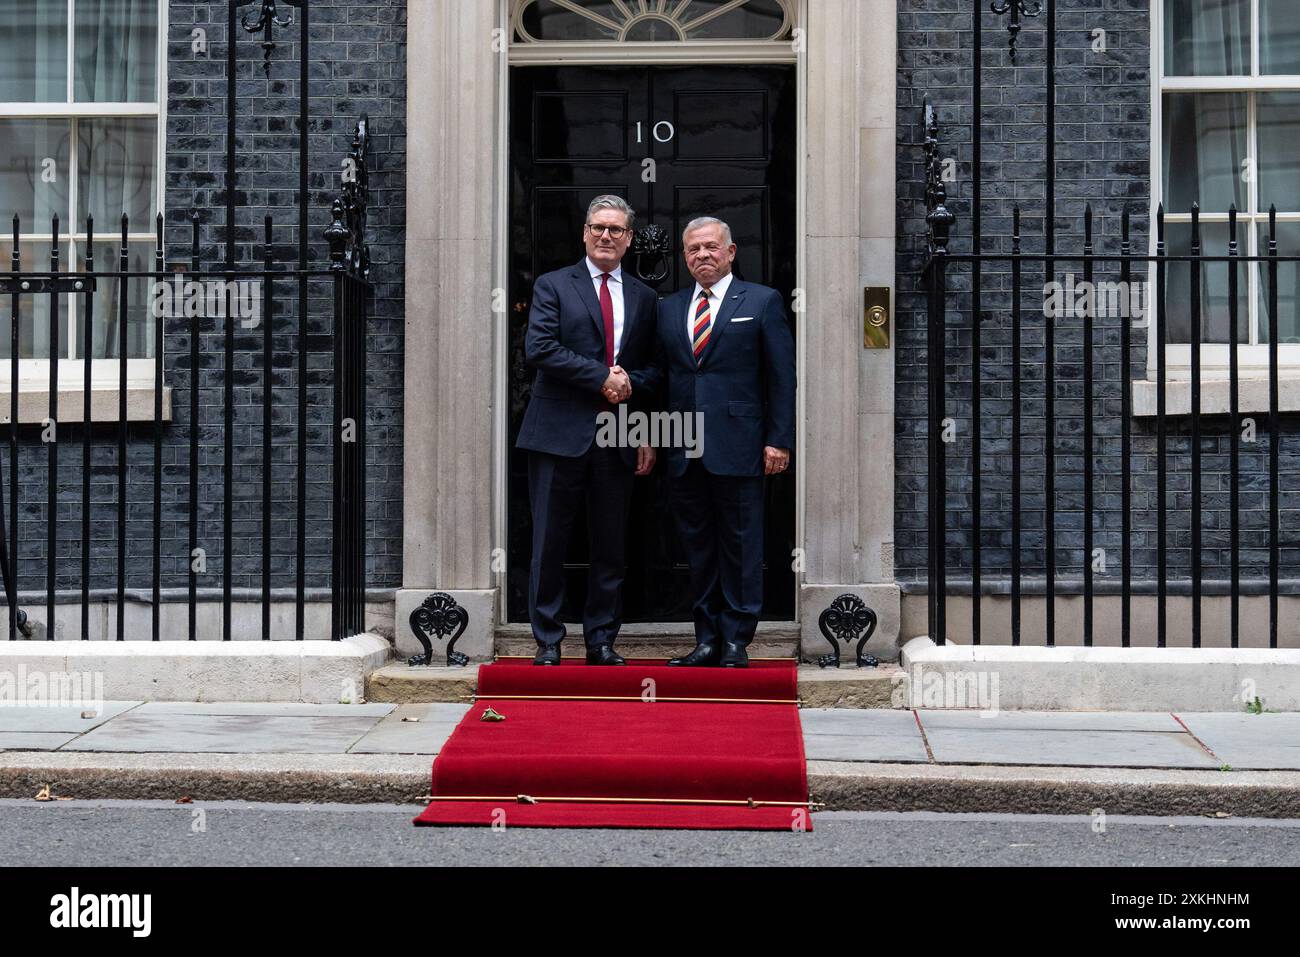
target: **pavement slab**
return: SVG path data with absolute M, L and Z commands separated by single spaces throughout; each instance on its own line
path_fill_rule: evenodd
M 920 735 L 913 712 L 900 710 L 868 709 L 822 709 L 804 708 L 799 711 L 805 734 L 844 735 L 866 735 L 871 736 L 890 735 L 915 736 L 919 741 Z
M 59 748 L 76 738 L 78 733 L 60 732 L 14 732 L 0 731 L 0 751 L 51 751 Z
M 923 742 L 918 735 L 914 738 L 873 735 L 858 737 L 842 734 L 805 734 L 805 757 L 810 760 L 873 762 L 914 762 L 923 763 L 929 760 Z
M 805 752 L 808 759 L 877 762 L 924 762 L 928 760 L 923 739 L 911 712 L 873 709 L 802 709 L 800 713 L 805 739 Z
M 439 751 L 468 709 L 469 705 L 441 703 L 403 704 L 379 722 L 348 750 L 352 754 L 381 753 L 434 755 Z
M 376 716 L 302 716 L 154 714 L 132 712 L 93 730 L 66 745 L 64 750 L 126 752 L 327 753 L 344 753 L 381 720 Z
M 1224 763 L 1233 768 L 1256 769 L 1300 770 L 1300 713 L 1265 713 L 1260 714 L 1238 713 L 1179 713 L 1180 717 L 1190 731 Z
M 148 702 L 137 709 L 137 713 L 146 714 L 225 715 L 281 717 L 371 717 L 380 718 L 391 713 L 396 705 L 387 703 L 351 704 L 318 704 L 294 702 Z
M 1144 731 L 1181 733 L 1185 730 L 1172 714 L 1157 712 L 1064 712 L 1042 711 L 980 711 L 919 709 L 915 713 L 925 731 L 944 729 L 1079 731 Z
M 64 732 L 81 733 L 97 727 L 121 714 L 141 706 L 141 701 L 105 701 L 99 706 L 48 706 L 33 704 L 0 706 L 0 732 Z M 82 717 L 89 713 L 93 717 Z
M 1189 734 L 1180 732 L 1008 729 L 992 727 L 984 729 L 948 728 L 926 729 L 926 736 L 936 763 L 944 764 L 1048 765 L 1069 767 L 1216 768 L 1221 764 L 1201 748 Z

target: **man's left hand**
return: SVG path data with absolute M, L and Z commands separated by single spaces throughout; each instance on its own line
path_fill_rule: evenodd
M 788 469 L 790 457 L 790 453 L 788 449 L 775 448 L 767 445 L 764 449 L 765 474 L 769 475 L 782 473 Z
M 652 471 L 657 459 L 657 454 L 655 448 L 651 446 L 642 446 L 637 448 L 637 463 L 635 472 L 635 476 L 639 477 L 647 475 Z

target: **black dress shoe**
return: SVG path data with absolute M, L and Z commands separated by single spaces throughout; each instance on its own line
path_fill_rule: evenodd
M 611 645 L 601 645 L 587 651 L 586 661 L 588 665 L 626 665 L 625 659 L 615 652 Z
M 667 664 L 671 666 L 715 666 L 718 662 L 718 648 L 715 644 L 700 643 L 689 654 L 668 660 Z
M 559 665 L 561 661 L 561 657 L 559 645 L 546 645 L 540 646 L 533 663 L 536 665 Z
M 743 668 L 748 667 L 748 659 L 746 645 L 736 642 L 725 641 L 717 664 L 722 667 L 736 667 Z

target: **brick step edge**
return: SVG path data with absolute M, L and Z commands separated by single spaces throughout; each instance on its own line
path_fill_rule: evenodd
M 805 708 L 900 708 L 904 699 L 904 674 L 897 665 L 882 665 L 874 670 L 842 665 L 840 669 L 820 669 L 813 666 L 802 666 L 799 672 L 799 694 Z M 477 669 L 474 665 L 464 668 L 409 668 L 402 663 L 395 663 L 372 673 L 367 680 L 365 698 L 368 703 L 397 703 L 466 702 L 475 689 Z

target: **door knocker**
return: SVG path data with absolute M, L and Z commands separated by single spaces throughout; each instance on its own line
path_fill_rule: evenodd
M 636 229 L 632 249 L 636 257 L 636 274 L 638 278 L 652 285 L 656 285 L 668 276 L 671 251 L 670 237 L 663 227 L 652 224 Z

